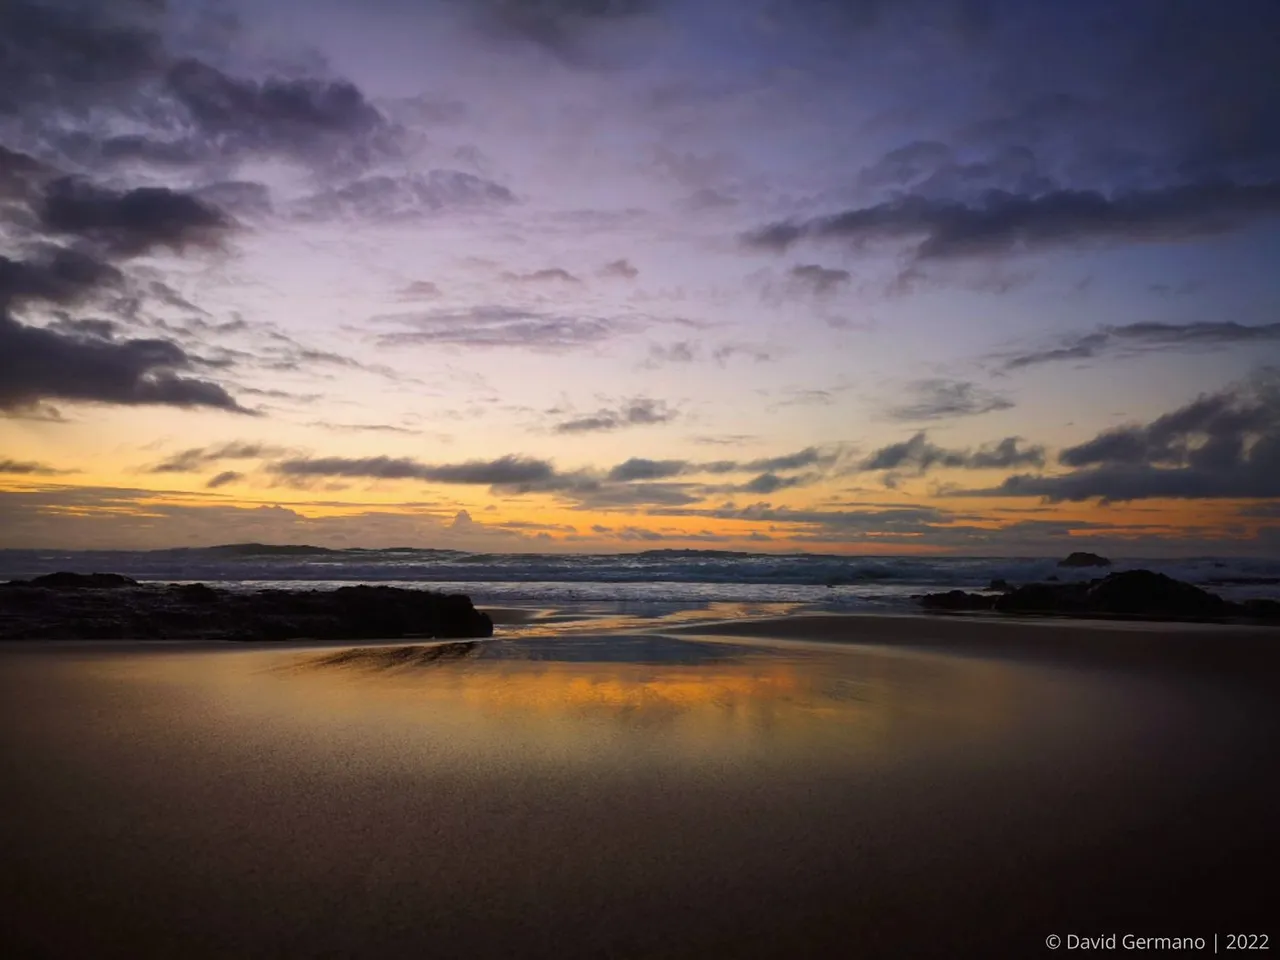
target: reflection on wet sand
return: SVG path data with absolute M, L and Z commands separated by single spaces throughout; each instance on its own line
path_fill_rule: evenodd
M 624 957 L 1031 956 L 1047 932 L 1080 928 L 1166 930 L 1168 916 L 1208 929 L 1235 929 L 1273 906 L 1249 873 L 1274 862 L 1275 842 L 1264 842 L 1280 795 L 1265 775 L 1279 730 L 1274 703 L 1252 692 L 1188 678 L 870 648 L 628 635 L 309 649 L 0 651 L 0 752 L 17 772 L 0 799 L 0 846 L 12 867 L 0 873 L 0 898 L 19 920 L 0 930 L 0 956 L 489 956 Z
M 547 752 L 548 744 L 572 741 L 581 761 L 590 763 L 598 751 L 638 750 L 644 741 L 660 744 L 669 758 L 748 754 L 787 763 L 797 756 L 895 754 L 907 740 L 920 744 L 988 737 L 994 729 L 1018 730 L 1009 717 L 1020 705 L 1001 691 L 1016 689 L 1016 680 L 1002 664 L 950 662 L 908 654 L 872 655 L 854 650 L 817 651 L 769 645 L 630 634 L 361 648 L 290 657 L 260 675 L 263 712 L 275 712 L 283 702 L 294 721 L 326 726 L 339 714 L 349 724 L 368 714 L 384 725 L 389 715 L 414 728 L 448 725 L 453 745 L 466 744 L 468 762 L 481 762 L 486 753 L 519 743 L 534 756 Z M 946 735 L 925 734 L 942 713 L 948 718 Z

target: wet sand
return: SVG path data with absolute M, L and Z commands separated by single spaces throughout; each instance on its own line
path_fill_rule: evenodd
M 192 648 L 91 645 L 0 648 L 0 904 L 0 957 L 582 957 L 1045 956 L 1047 935 L 1269 933 L 1276 942 L 1272 878 L 1280 843 L 1274 750 L 1280 730 L 1273 662 L 1258 633 L 1015 624 L 992 642 L 990 627 L 921 618 L 789 618 L 658 633 L 550 635 L 433 647 Z M 1160 669 L 1150 645 L 1184 632 L 1198 635 L 1177 670 Z M 1119 655 L 1100 653 L 1135 635 L 1137 646 Z M 1039 642 L 1037 656 L 1011 656 L 1009 648 Z

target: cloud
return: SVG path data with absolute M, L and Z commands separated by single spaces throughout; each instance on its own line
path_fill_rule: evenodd
M 1025 448 L 1019 448 L 1020 437 L 1007 437 L 995 444 L 982 447 L 968 456 L 967 466 L 972 469 L 1004 469 L 1021 466 L 1040 466 L 1044 464 L 1045 452 L 1043 446 L 1032 446 Z
M 291 208 L 294 216 L 303 220 L 366 220 L 382 223 L 414 219 L 456 209 L 480 209 L 507 205 L 516 202 L 514 194 L 501 184 L 466 172 L 442 169 L 399 176 L 380 174 L 370 175 L 340 186 L 327 189 L 300 200 Z
M 326 172 L 354 172 L 399 153 L 403 134 L 350 81 L 324 75 L 318 59 L 272 64 L 265 77 L 238 77 L 208 63 L 243 62 L 245 40 L 239 24 L 218 4 L 178 7 L 145 1 L 100 3 L 95 0 L 7 0 L 0 8 L 0 113 L 21 121 L 12 128 L 32 144 L 79 169 L 107 163 L 125 169 L 144 164 L 185 172 L 267 157 L 289 159 Z M 204 60 L 189 55 L 197 49 Z
M 735 357 L 747 357 L 758 363 L 772 362 L 775 358 L 774 352 L 768 348 L 746 344 L 728 343 L 707 350 L 700 342 L 686 340 L 665 344 L 650 343 L 648 356 L 642 365 L 650 370 L 669 364 L 679 364 L 699 362 L 709 360 L 722 367 Z
M 273 463 L 270 468 L 276 474 L 288 477 L 340 477 L 396 480 L 411 479 L 444 484 L 500 486 L 516 486 L 550 481 L 558 475 L 549 461 L 509 455 L 492 461 L 475 460 L 457 464 L 426 464 L 411 458 L 394 458 L 383 456 L 367 458 L 343 458 L 339 457 L 291 459 Z
M 173 341 L 161 339 L 106 339 L 86 333 L 64 333 L 23 324 L 0 311 L 0 409 L 21 410 L 51 399 L 129 405 L 147 404 L 220 409 L 243 414 L 249 413 L 222 386 L 209 381 L 180 376 L 175 371 L 190 369 L 196 361 Z
M 621 509 L 628 510 L 640 507 L 674 507 L 685 506 L 700 502 L 704 498 L 697 485 L 684 483 L 651 482 L 626 484 L 601 484 L 573 491 L 569 499 L 574 500 L 576 509 L 601 510 Z
M 0 42 L 4 55 L 0 60 L 0 106 L 15 112 L 27 101 L 54 99 L 61 93 L 81 93 L 80 97 L 69 97 L 72 103 L 93 91 L 77 91 L 79 85 L 137 82 L 159 71 L 165 57 L 158 35 L 139 26 L 109 23 L 84 4 L 54 4 L 9 0 L 0 10 Z
M 811 481 L 812 477 L 802 476 L 783 477 L 771 471 L 760 475 L 745 483 L 734 488 L 734 490 L 761 495 L 767 495 L 786 488 L 802 485 Z
M 219 211 L 194 196 L 162 187 L 145 187 L 122 192 L 108 190 L 74 178 L 63 178 L 52 183 L 47 190 L 40 212 L 42 224 L 52 232 L 89 237 L 118 256 L 135 256 L 163 246 L 179 252 L 189 246 L 210 246 L 232 226 L 231 221 Z
M 1263 370 L 1247 383 L 1196 400 L 1150 422 L 1103 431 L 1090 440 L 1059 452 L 1059 464 L 1076 469 L 1062 475 L 1013 475 L 995 488 L 966 492 L 973 495 L 1034 496 L 1053 501 L 1098 499 L 1109 502 L 1151 498 L 1280 498 L 1280 372 Z
M 613 467 L 607 474 L 607 480 L 620 482 L 659 480 L 688 475 L 762 472 L 759 476 L 742 487 L 732 488 L 757 492 L 766 492 L 809 481 L 812 477 L 798 478 L 778 478 L 777 473 L 816 467 L 825 469 L 834 466 L 841 458 L 844 452 L 842 448 L 823 449 L 816 447 L 808 447 L 793 453 L 744 461 L 726 460 L 705 462 L 673 459 L 659 460 L 632 458 Z M 761 489 L 772 486 L 770 490 Z
M 789 272 L 788 276 L 794 284 L 801 286 L 814 295 L 823 296 L 830 294 L 849 282 L 851 276 L 848 270 L 827 268 L 815 264 L 795 265 Z
M 503 273 L 503 277 L 506 281 L 521 283 L 534 283 L 557 282 L 576 284 L 580 284 L 582 280 L 562 268 L 557 267 L 537 270 L 529 273 L 519 274 L 508 272 Z
M 1111 355 L 1134 355 L 1147 352 L 1212 348 L 1243 344 L 1280 341 L 1280 323 L 1249 325 L 1232 322 L 1202 322 L 1175 324 L 1151 322 L 1105 327 L 1096 331 L 1071 337 L 1057 347 L 1005 356 L 1002 369 L 1009 370 L 1067 360 L 1096 359 Z
M 1085 247 L 1127 243 L 1172 242 L 1225 233 L 1280 214 L 1280 181 L 1257 183 L 1214 182 L 1105 194 L 1096 191 L 1059 189 L 1031 196 L 994 189 L 974 203 L 909 195 L 823 217 L 775 222 L 744 235 L 749 247 L 782 252 L 802 240 L 839 241 L 858 249 L 887 242 L 914 243 L 912 257 L 917 262 L 1009 255 L 1059 247 Z
M 639 270 L 626 259 L 619 259 L 606 264 L 597 271 L 601 277 L 629 280 L 635 279 L 639 274 Z
M 504 348 L 546 351 L 570 350 L 601 343 L 620 333 L 630 332 L 632 325 L 629 321 L 558 314 L 501 306 L 478 306 L 467 310 L 443 310 L 404 315 L 385 315 L 374 318 L 374 322 L 401 324 L 415 329 L 378 335 L 376 341 L 379 346 L 444 345 L 477 348 Z
M 172 65 L 165 75 L 166 88 L 186 109 L 189 116 L 206 136 L 217 138 L 224 152 L 237 153 L 260 151 L 318 153 L 355 140 L 366 139 L 387 127 L 386 119 L 353 84 L 344 80 L 270 77 L 260 82 L 231 76 L 203 62 L 188 57 Z
M 156 474 L 197 472 L 210 464 L 226 460 L 261 459 L 284 454 L 284 449 L 275 445 L 252 442 L 236 441 L 212 446 L 191 448 L 178 452 L 147 468 L 147 472 Z
M 654 425 L 672 422 L 680 413 L 661 400 L 640 397 L 626 402 L 613 409 L 603 408 L 593 414 L 561 421 L 553 426 L 555 433 L 572 434 L 612 431 L 629 427 Z
M 613 467 L 608 474 L 608 480 L 626 482 L 640 480 L 654 480 L 667 479 L 688 472 L 689 462 L 681 460 L 664 460 L 660 461 L 641 458 L 632 458 Z
M 19 461 L 11 459 L 0 458 L 0 474 L 21 475 L 53 475 L 66 472 L 38 462 L 30 461 Z
M 441 295 L 441 291 L 436 283 L 420 280 L 411 282 L 400 290 L 398 296 L 402 299 L 412 300 L 417 299 L 433 299 Z
M 951 450 L 937 446 L 928 440 L 926 432 L 922 431 L 905 441 L 889 445 L 874 451 L 860 462 L 859 469 L 866 471 L 885 470 L 889 471 L 912 470 L 920 475 L 935 467 L 958 469 L 989 469 L 1033 465 L 1043 465 L 1045 452 L 1042 446 L 1019 447 L 1021 437 L 1008 437 L 994 444 L 985 445 L 976 450 Z
M 842 453 L 839 449 L 827 450 L 811 446 L 794 453 L 748 461 L 743 465 L 746 470 L 783 471 L 799 469 L 815 466 L 827 467 L 836 463 Z
M 971 382 L 940 379 L 925 379 L 911 384 L 910 389 L 917 395 L 915 400 L 892 408 L 887 412 L 892 419 L 904 421 L 919 421 L 978 415 L 1012 408 L 1014 404 L 1008 398 L 982 388 Z
M 217 489 L 222 487 L 239 481 L 243 479 L 244 475 L 238 472 L 229 470 L 221 472 L 209 479 L 206 485 L 206 489 Z
M 123 280 L 120 271 L 110 264 L 85 252 L 59 247 L 47 246 L 38 250 L 30 259 L 17 261 L 0 255 L 0 309 L 40 301 L 66 305 L 74 304 L 88 297 L 98 289 L 115 286 Z

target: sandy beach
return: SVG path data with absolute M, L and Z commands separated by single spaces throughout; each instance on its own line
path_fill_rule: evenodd
M 0 752 L 6 772 L 0 819 L 4 957 L 575 957 L 1042 956 L 1048 935 L 1218 936 L 1277 931 L 1268 876 L 1280 851 L 1273 816 L 1280 803 L 1273 753 L 1280 721 L 1275 695 L 1275 630 L 1098 623 L 987 623 L 963 618 L 793 616 L 602 630 L 603 620 L 571 630 L 554 612 L 507 611 L 494 618 L 512 639 L 424 646 L 12 645 L 0 651 Z

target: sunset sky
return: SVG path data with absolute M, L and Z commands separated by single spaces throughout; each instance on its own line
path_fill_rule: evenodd
M 677 547 L 866 553 L 1054 554 L 1084 548 L 1128 556 L 1280 554 L 1280 5 L 1271 0 L 1071 0 L 110 0 L 5 0 L 0 5 L 0 547 L 167 547 L 237 542 L 595 552 Z

